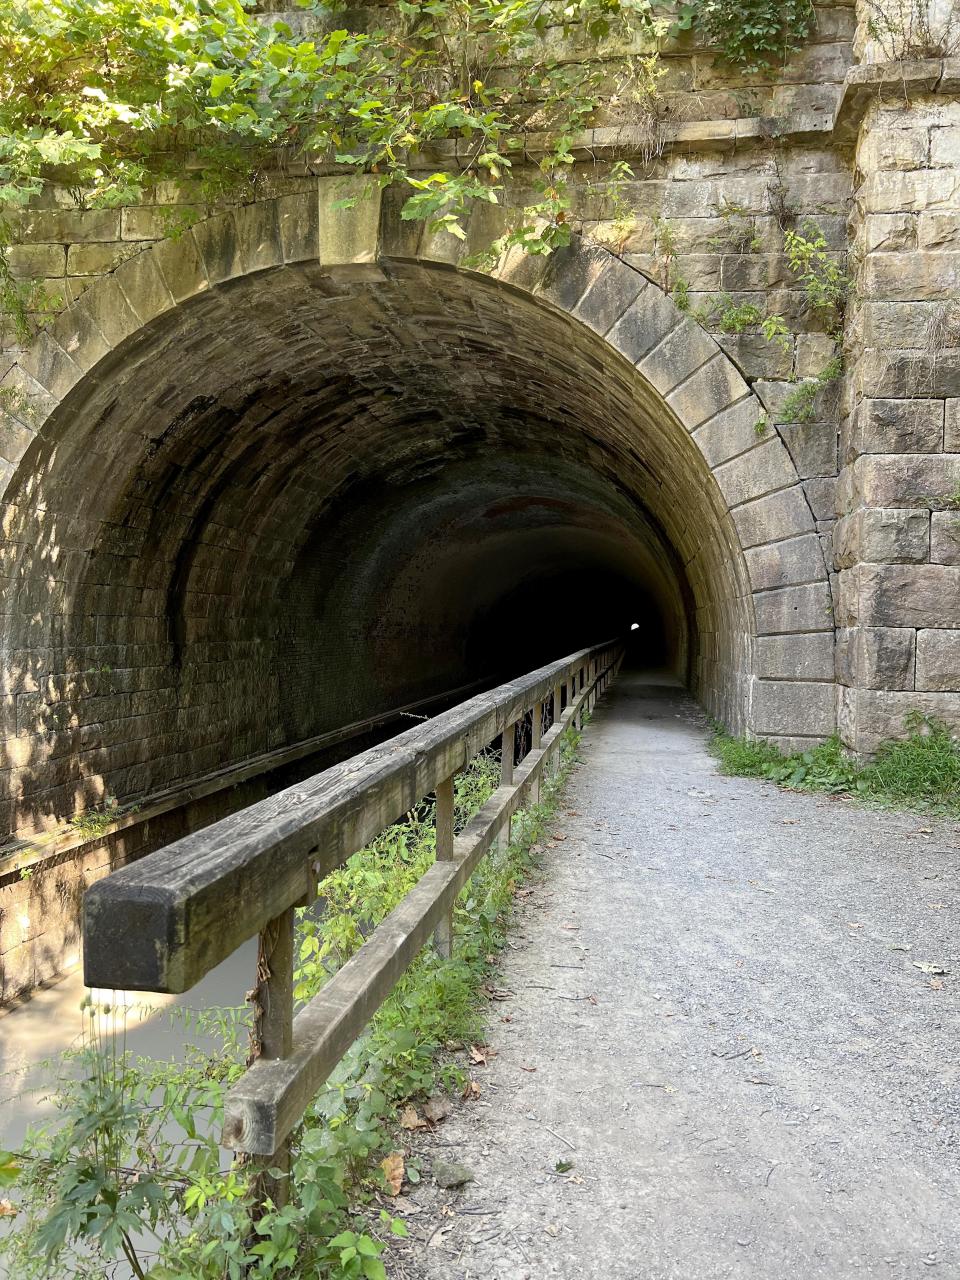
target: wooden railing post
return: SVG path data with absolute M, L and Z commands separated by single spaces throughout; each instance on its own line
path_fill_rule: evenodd
M 543 723 L 544 701 L 537 701 L 532 708 L 531 719 L 531 751 L 539 751 L 542 743 Z M 533 784 L 531 799 L 533 804 L 539 804 L 541 791 L 541 779 L 539 773 Z
M 453 861 L 454 855 L 454 776 L 452 775 L 436 786 L 435 838 L 436 842 L 436 861 L 441 862 Z M 453 947 L 453 903 L 449 912 L 435 930 L 435 943 L 438 953 L 445 959 L 451 959 Z
M 511 723 L 504 727 L 501 739 L 501 786 L 507 786 L 512 785 L 514 776 L 515 731 L 515 723 Z M 508 816 L 501 831 L 498 841 L 498 847 L 503 848 L 509 845 L 511 833 L 511 820 Z
M 557 724 L 561 718 L 562 712 L 562 697 L 563 683 L 561 682 L 554 686 L 552 697 L 553 701 L 553 724 Z M 558 774 L 560 769 L 560 744 L 558 739 L 555 746 L 555 750 L 552 756 L 551 767 L 554 774 Z
M 293 1042 L 293 967 L 295 908 L 291 906 L 269 921 L 258 937 L 257 984 L 248 996 L 253 1005 L 254 1019 L 251 1034 L 251 1059 L 283 1059 L 291 1054 Z M 253 1161 L 257 1201 L 270 1199 L 280 1209 L 289 1198 L 290 1144 L 287 1137 L 271 1156 L 259 1158 Z M 282 1177 L 274 1177 L 269 1170 L 280 1170 Z

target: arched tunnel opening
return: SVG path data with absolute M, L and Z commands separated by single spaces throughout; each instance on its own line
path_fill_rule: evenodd
M 21 607 L 7 622 L 6 645 L 13 679 L 40 696 L 18 696 L 12 703 L 11 826 L 48 825 L 110 795 L 123 802 L 389 708 L 481 681 L 497 682 L 614 635 L 630 636 L 630 662 L 670 670 L 719 713 L 737 704 L 745 634 L 742 570 L 727 509 L 692 439 L 651 385 L 587 324 L 495 280 L 411 261 L 331 270 L 309 264 L 241 275 L 168 310 L 105 356 L 54 412 L 20 467 L 22 500 L 9 519 Z

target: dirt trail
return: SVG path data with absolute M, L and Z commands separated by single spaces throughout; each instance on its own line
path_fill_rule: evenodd
M 957 825 L 870 811 L 836 799 L 782 793 L 770 784 L 721 777 L 707 751 L 704 718 L 681 691 L 623 675 L 593 717 L 557 823 L 543 881 L 528 900 L 499 981 L 514 997 L 491 1006 L 489 1040 L 497 1055 L 474 1071 L 483 1097 L 463 1106 L 421 1143 L 425 1160 L 459 1160 L 475 1175 L 463 1191 L 442 1191 L 427 1180 L 407 1202 L 411 1237 L 396 1255 L 399 1275 L 425 1280 L 539 1280 L 543 1277 L 667 1280 L 960 1276 L 960 1106 L 957 1000 L 960 978 L 957 914 L 960 835 Z

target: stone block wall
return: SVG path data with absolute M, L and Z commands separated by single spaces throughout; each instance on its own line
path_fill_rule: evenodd
M 856 189 L 850 224 L 855 299 L 850 328 L 849 376 L 841 430 L 840 519 L 835 532 L 835 558 L 839 573 L 838 664 L 841 727 L 845 741 L 857 752 L 870 753 L 881 740 L 902 733 L 907 715 L 914 710 L 960 726 L 960 433 L 957 429 L 960 381 L 960 102 L 952 86 L 949 65 L 914 63 L 906 75 L 880 66 L 864 69 L 859 84 L 873 86 L 856 142 Z

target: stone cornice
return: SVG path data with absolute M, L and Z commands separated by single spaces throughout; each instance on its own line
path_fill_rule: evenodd
M 933 93 L 956 94 L 960 88 L 960 58 L 946 58 L 862 64 L 852 67 L 846 75 L 838 103 L 832 130 L 835 141 L 845 145 L 854 143 L 868 105 L 877 97 L 884 96 L 907 103 L 913 96 Z

